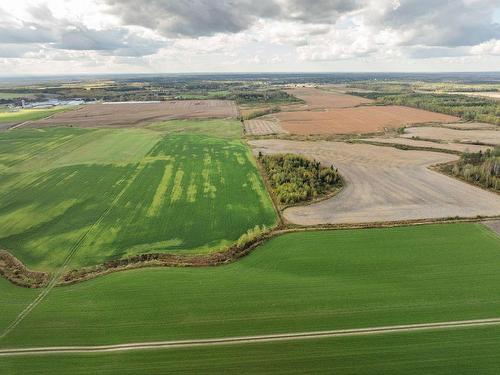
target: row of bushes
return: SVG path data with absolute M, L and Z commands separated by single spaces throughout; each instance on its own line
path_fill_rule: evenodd
M 486 152 L 472 153 L 465 153 L 461 156 L 460 160 L 453 165 L 446 166 L 446 172 L 470 182 L 483 186 L 483 187 L 500 191 L 500 148 L 497 147 L 493 150 L 487 150 Z
M 259 152 L 259 160 L 267 174 L 268 180 L 275 194 L 279 203 L 287 205 L 309 200 L 316 198 L 333 191 L 341 187 L 342 181 L 337 170 L 333 165 L 329 167 L 323 167 L 319 162 L 305 158 L 299 155 L 291 154 L 263 155 Z

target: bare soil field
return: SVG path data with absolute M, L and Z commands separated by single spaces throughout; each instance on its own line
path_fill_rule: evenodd
M 264 135 L 279 134 L 288 133 L 276 122 L 271 121 L 256 119 L 252 120 L 248 120 L 244 121 L 245 129 L 245 134 L 250 135 Z
M 474 152 L 485 151 L 492 148 L 491 146 L 473 145 L 457 143 L 440 143 L 429 141 L 416 140 L 405 138 L 389 138 L 376 137 L 372 138 L 361 139 L 364 141 L 379 143 L 386 143 L 404 145 L 416 147 L 428 148 L 443 149 L 452 151 L 465 152 Z
M 70 125 L 82 127 L 117 126 L 133 126 L 144 123 L 161 120 L 178 119 L 209 118 L 225 118 L 238 116 L 238 111 L 234 102 L 221 100 L 182 100 L 180 101 L 172 101 L 144 103 L 111 103 L 89 104 L 77 110 L 58 113 L 51 117 L 41 120 L 28 122 L 23 126 L 35 127 L 39 127 L 59 125 Z
M 500 92 L 496 92 L 495 91 L 491 92 L 449 92 L 448 94 L 460 95 L 480 97 L 484 97 L 492 99 L 500 100 Z
M 489 220 L 483 222 L 484 225 L 492 230 L 500 236 L 500 220 Z
M 494 145 L 500 145 L 500 131 L 494 130 L 459 130 L 440 127 L 411 127 L 406 129 L 402 137 L 409 138 L 417 137 L 425 139 L 430 139 L 449 142 L 475 143 L 477 142 Z
M 284 129 L 293 134 L 309 135 L 312 134 L 362 134 L 379 132 L 409 124 L 425 123 L 438 122 L 436 123 L 456 122 L 460 119 L 456 117 L 402 106 L 362 106 L 353 108 L 338 108 L 322 111 L 307 111 L 281 112 L 274 115 L 280 122 L 280 124 Z
M 300 87 L 287 90 L 286 92 L 306 102 L 306 106 L 310 109 L 346 108 L 354 107 L 366 104 L 370 104 L 374 102 L 373 100 L 351 95 L 349 95 L 342 93 L 323 90 L 310 87 Z
M 443 124 L 442 127 L 450 128 L 454 129 L 463 130 L 494 130 L 499 128 L 495 125 L 486 123 L 471 122 L 468 122 L 464 123 L 451 123 Z
M 500 196 L 428 169 L 432 165 L 456 160 L 457 156 L 449 154 L 423 151 L 404 151 L 389 147 L 382 147 L 365 144 L 350 144 L 338 142 L 304 142 L 281 140 L 254 140 L 249 142 L 255 153 L 261 152 L 270 154 L 288 152 L 301 154 L 318 160 L 326 165 L 334 164 L 345 179 L 346 187 L 333 198 L 309 205 L 288 208 L 283 213 L 286 220 L 301 225 L 383 222 L 456 217 L 496 216 L 500 214 Z

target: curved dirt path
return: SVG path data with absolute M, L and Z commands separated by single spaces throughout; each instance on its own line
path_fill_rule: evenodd
M 392 222 L 427 219 L 437 219 L 453 217 L 470 218 L 481 216 L 500 216 L 500 196 L 428 169 L 431 165 L 457 160 L 457 155 L 423 151 L 405 151 L 394 148 L 364 144 L 350 144 L 339 142 L 307 142 L 280 140 L 254 140 L 248 141 L 256 153 L 298 153 L 315 159 L 326 165 L 334 164 L 346 181 L 346 187 L 335 197 L 313 204 L 288 208 L 283 213 L 284 218 L 293 223 L 302 225 Z
M 173 341 L 149 342 L 94 346 L 76 346 L 0 349 L 0 356 L 37 355 L 44 355 L 70 353 L 91 353 L 114 352 L 150 349 L 163 349 L 184 348 L 205 346 L 233 345 L 266 342 L 287 341 L 311 339 L 339 337 L 382 334 L 387 333 L 408 332 L 428 330 L 440 330 L 456 328 L 477 327 L 495 325 L 500 325 L 500 318 L 443 322 L 435 323 L 414 324 L 338 330 L 305 332 L 251 336 L 233 337 L 208 339 Z

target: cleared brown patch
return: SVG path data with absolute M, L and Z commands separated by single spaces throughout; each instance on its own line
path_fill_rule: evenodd
M 376 146 L 365 144 L 351 144 L 336 142 L 302 142 L 282 140 L 253 140 L 249 142 L 255 153 L 271 154 L 278 153 L 297 153 L 317 160 L 326 165 L 336 165 L 345 182 L 345 188 L 333 198 L 309 205 L 287 208 L 283 213 L 284 218 L 290 222 L 302 225 L 389 222 L 456 217 L 500 216 L 500 199 L 498 195 L 431 170 L 427 167 L 435 164 L 456 161 L 459 156 L 442 153 L 423 151 L 404 151 L 389 147 Z
M 407 107 L 397 106 L 362 106 L 353 108 L 339 108 L 322 111 L 308 111 L 282 112 L 275 115 L 283 128 L 291 133 L 304 135 L 315 134 L 359 134 L 380 132 L 391 129 L 410 124 L 433 122 L 456 122 L 460 119 L 452 116 Z
M 485 146 L 468 144 L 454 143 L 440 143 L 429 141 L 416 140 L 412 139 L 404 138 L 388 138 L 377 137 L 373 138 L 368 138 L 361 140 L 367 142 L 385 144 L 401 145 L 406 146 L 422 148 L 428 149 L 445 150 L 460 152 L 474 152 L 485 151 L 492 148 L 491 146 Z
M 24 126 L 39 127 L 59 125 L 71 125 L 81 127 L 92 127 L 107 126 L 111 127 L 130 126 L 161 120 L 178 119 L 209 118 L 220 118 L 237 117 L 238 113 L 237 108 L 233 101 L 217 100 L 187 100 L 183 101 L 176 101 L 133 103 L 110 103 L 90 104 L 83 106 L 78 110 L 58 113 L 49 118 L 36 121 L 29 122 Z
M 495 145 L 500 145 L 500 130 L 459 130 L 440 127 L 412 127 L 405 129 L 405 134 L 401 137 L 410 138 L 414 138 L 430 139 L 448 142 L 479 143 Z
M 309 87 L 301 87 L 287 90 L 286 91 L 287 93 L 305 101 L 308 108 L 311 109 L 317 109 L 321 108 L 325 109 L 330 108 L 348 108 L 358 106 L 360 105 L 373 103 L 373 100 L 337 92 L 327 91 Z
M 276 122 L 264 120 L 257 119 L 255 120 L 247 120 L 244 122 L 245 128 L 245 134 L 250 135 L 262 135 L 281 134 L 287 132 Z

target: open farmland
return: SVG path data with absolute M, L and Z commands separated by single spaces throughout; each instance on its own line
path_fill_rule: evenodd
M 373 100 L 338 92 L 328 91 L 310 87 L 299 87 L 287 90 L 286 91 L 287 93 L 296 97 L 306 102 L 306 104 L 302 106 L 309 109 L 344 108 L 349 108 L 372 103 L 374 102 Z
M 436 122 L 455 122 L 459 120 L 457 117 L 435 113 L 423 110 L 399 106 L 362 106 L 353 108 L 338 108 L 321 111 L 305 111 L 281 112 L 274 115 L 278 119 L 281 126 L 287 131 L 293 134 L 299 134 L 303 135 L 314 134 L 357 134 L 381 132 L 391 129 L 410 124 Z
M 7 374 L 37 375 L 44 372 L 53 375 L 86 375 L 90 373 L 130 375 L 137 375 L 137 369 L 146 369 L 151 373 L 172 374 L 189 373 L 218 375 L 224 373 L 253 374 L 289 374 L 306 373 L 323 374 L 336 373 L 346 375 L 427 375 L 460 374 L 494 374 L 500 366 L 498 351 L 500 343 L 500 329 L 496 327 L 469 328 L 442 331 L 400 333 L 396 334 L 337 338 L 239 345 L 140 351 L 136 352 L 97 354 L 61 354 L 57 355 L 5 357 L 0 361 L 0 372 Z
M 472 122 L 462 122 L 460 123 L 450 123 L 442 124 L 441 126 L 443 127 L 461 130 L 494 130 L 499 128 L 495 125 L 486 123 Z
M 69 125 L 81 127 L 110 127 L 114 126 L 121 127 L 134 126 L 140 124 L 162 120 L 177 119 L 212 118 L 236 118 L 238 114 L 237 108 L 233 101 L 217 100 L 182 100 L 178 101 L 150 102 L 133 103 L 135 102 L 87 104 L 76 111 L 66 113 L 62 113 L 47 119 L 32 122 L 26 125 L 32 127 L 42 127 L 60 125 Z
M 405 129 L 405 133 L 401 136 L 408 138 L 416 138 L 429 139 L 450 142 L 477 143 L 482 143 L 492 145 L 500 145 L 500 130 L 464 130 L 450 129 L 439 127 L 411 127 Z
M 264 120 L 260 119 L 255 119 L 253 120 L 248 120 L 244 121 L 245 131 L 245 135 L 263 135 L 280 134 L 287 133 L 277 122 Z
M 230 244 L 255 225 L 273 225 L 275 218 L 273 207 L 256 169 L 250 151 L 238 138 L 226 139 L 186 133 L 165 135 L 159 131 L 140 129 L 99 129 L 52 128 L 48 129 L 20 129 L 1 134 L 0 175 L 2 182 L 0 189 L 0 247 L 8 250 L 31 268 L 51 271 L 60 266 L 68 254 L 74 252 L 71 267 L 78 267 L 142 253 L 168 251 L 205 252 Z M 231 124 L 239 130 L 241 125 L 234 120 Z
M 497 264 L 500 260 L 500 239 L 482 224 L 443 224 L 408 227 L 377 229 L 299 232 L 282 235 L 269 241 L 238 262 L 219 267 L 191 268 L 153 268 L 116 273 L 74 285 L 56 288 L 13 330 L 0 341 L 1 348 L 71 345 L 88 345 L 210 338 L 301 332 L 475 319 L 496 318 L 500 307 L 497 286 L 500 282 Z M 0 296 L 12 286 L 0 279 Z
M 371 138 L 368 138 L 360 140 L 372 143 L 388 144 L 399 145 L 422 148 L 453 151 L 460 152 L 474 152 L 485 151 L 492 148 L 491 146 L 486 146 L 469 144 L 455 143 L 442 143 L 412 139 L 407 138 L 391 137 L 386 138 L 380 137 L 375 137 Z
M 298 153 L 315 159 L 327 165 L 335 165 L 346 182 L 344 189 L 333 198 L 309 205 L 288 208 L 284 212 L 284 217 L 289 221 L 296 224 L 309 225 L 327 223 L 354 223 L 442 218 L 458 216 L 462 217 L 489 216 L 500 215 L 500 197 L 495 194 L 467 184 L 428 169 L 430 165 L 456 160 L 458 156 L 441 153 L 422 151 L 404 151 L 389 147 L 384 147 L 365 144 L 351 144 L 335 142 L 303 142 L 280 140 L 250 140 L 255 153 L 261 152 L 269 154 L 278 153 Z
M 52 107 L 54 108 L 42 109 L 21 109 L 17 111 L 0 112 L 0 130 L 7 129 L 17 124 L 20 124 L 27 121 L 31 121 L 41 119 L 59 113 L 67 111 L 75 108 L 72 107 Z

